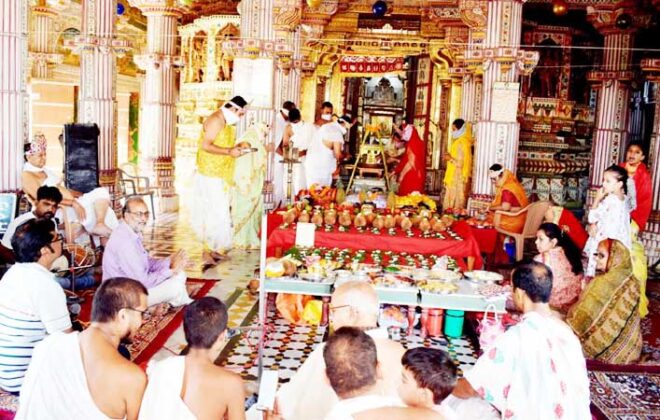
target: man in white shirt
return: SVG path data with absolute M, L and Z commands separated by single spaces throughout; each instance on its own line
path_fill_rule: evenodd
M 140 367 L 127 360 L 116 350 L 121 341 L 129 342 L 142 325 L 147 306 L 147 289 L 140 283 L 127 277 L 106 280 L 96 291 L 92 305 L 91 324 L 84 332 L 68 334 L 56 333 L 46 338 L 36 348 L 20 394 L 20 402 L 16 420 L 57 420 L 80 419 L 92 420 L 123 419 L 133 420 L 137 419 L 146 383 L 146 376 Z
M 57 234 L 51 220 L 35 219 L 26 222 L 18 228 L 12 239 L 12 244 L 17 263 L 10 268 L 0 281 L 0 359 L 0 388 L 13 393 L 19 392 L 35 346 L 48 335 L 60 331 L 71 332 L 71 323 L 64 292 L 49 270 L 53 262 L 62 254 L 62 236 Z
M 50 186 L 42 186 L 37 191 L 37 200 L 32 211 L 24 213 L 13 220 L 8 226 L 2 238 L 1 244 L 7 251 L 12 251 L 11 241 L 18 226 L 31 219 L 39 218 L 52 219 L 56 225 L 54 217 L 59 205 L 62 200 L 62 195 L 58 188 Z M 13 252 L 3 252 L 3 256 L 6 255 L 12 259 L 8 262 L 14 262 Z

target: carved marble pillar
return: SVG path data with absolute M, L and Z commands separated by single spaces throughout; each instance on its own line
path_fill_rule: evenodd
M 653 92 L 653 96 L 655 103 L 655 108 L 650 145 L 647 157 L 647 165 L 652 177 L 652 192 L 653 196 L 651 216 L 646 226 L 646 231 L 642 234 L 641 238 L 646 250 L 649 263 L 652 264 L 660 258 L 660 100 L 660 59 L 644 59 L 641 63 L 642 70 L 647 76 L 647 80 L 652 81 Z
M 479 200 L 489 200 L 491 192 L 491 184 L 488 178 L 488 168 L 495 163 L 499 163 L 514 172 L 516 171 L 519 130 L 519 124 L 516 119 L 517 103 L 515 92 L 521 73 L 530 73 L 538 60 L 538 53 L 520 50 L 523 0 L 494 0 L 488 2 L 486 37 L 482 48 L 466 51 L 466 61 L 482 60 L 483 66 L 483 85 L 481 115 L 479 119 L 473 171 L 472 196 Z M 507 91 L 504 101 L 500 101 L 494 94 L 496 90 Z
M 604 36 L 603 62 L 600 69 L 589 73 L 588 80 L 593 83 L 598 95 L 596 111 L 596 119 L 592 142 L 592 150 L 590 178 L 590 188 L 592 192 L 600 187 L 604 171 L 607 167 L 619 162 L 626 144 L 628 120 L 628 106 L 630 95 L 630 84 L 634 75 L 630 69 L 634 36 L 633 30 L 620 30 L 614 24 L 619 11 L 601 11 L 588 8 L 587 15 L 594 25 Z
M 131 5 L 140 9 L 147 19 L 147 40 L 146 51 L 134 58 L 136 62 L 146 73 L 142 102 L 143 138 L 149 141 L 147 148 L 142 150 L 145 159 L 153 164 L 153 169 L 160 192 L 160 211 L 165 212 L 176 211 L 178 207 L 178 198 L 174 186 L 174 166 L 176 130 L 176 67 L 181 64 L 176 49 L 178 30 L 178 21 L 184 10 L 178 7 L 175 0 L 131 0 Z M 215 46 L 215 42 L 208 43 Z M 209 74 L 207 70 L 205 77 Z
M 120 40 L 115 37 L 116 8 L 117 4 L 116 0 L 82 0 L 82 26 L 81 35 L 77 37 L 72 44 L 81 55 L 80 76 L 80 88 L 77 119 L 79 123 L 97 124 L 100 131 L 98 143 L 100 177 L 100 184 L 113 190 L 116 184 L 117 164 L 116 130 L 117 122 L 116 87 L 116 53 L 122 53 L 128 48 L 129 42 Z
M 488 10 L 488 2 L 483 0 L 458 0 L 459 11 L 462 22 L 468 26 L 468 40 L 467 45 L 463 53 L 465 70 L 464 68 L 462 83 L 461 116 L 464 120 L 472 125 L 472 132 L 473 136 L 477 136 L 477 123 L 481 117 L 482 93 L 482 77 L 481 60 L 475 60 L 472 56 L 471 51 L 483 47 L 483 43 L 486 35 L 486 31 Z
M 52 7 L 44 0 L 39 0 L 36 5 L 30 7 L 31 15 L 29 55 L 32 66 L 32 77 L 40 79 L 50 79 L 52 76 L 52 71 L 55 65 L 61 63 L 63 55 L 56 53 L 56 45 L 57 37 L 55 36 L 54 23 L 58 15 L 56 9 Z
M 0 192 L 17 191 L 21 189 L 21 180 L 20 176 L 23 164 L 23 145 L 28 141 L 29 125 L 29 99 L 27 93 L 28 37 L 28 13 L 27 2 L 23 0 L 3 0 L 0 16 L 0 101 L 2 108 L 0 116 Z

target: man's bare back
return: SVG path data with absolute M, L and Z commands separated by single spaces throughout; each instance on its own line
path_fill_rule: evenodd
M 181 394 L 182 400 L 198 420 L 214 419 L 245 420 L 245 410 L 244 406 L 245 394 L 243 382 L 240 376 L 221 367 L 214 365 L 207 361 L 187 356 L 185 360 L 185 371 Z
M 98 329 L 91 327 L 80 334 L 80 349 L 87 382 L 91 396 L 97 407 L 107 416 L 114 419 L 137 419 L 142 398 L 146 385 L 146 374 L 136 365 L 122 357 L 117 350 Z

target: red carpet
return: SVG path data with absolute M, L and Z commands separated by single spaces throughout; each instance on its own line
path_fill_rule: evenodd
M 132 344 L 128 347 L 134 362 L 144 367 L 150 359 L 166 342 L 171 335 L 182 323 L 183 307 L 169 309 L 167 313 L 157 316 L 152 316 L 143 324 Z M 13 420 L 17 406 L 18 398 L 4 392 L 0 390 L 0 420 Z M 188 278 L 186 284 L 190 296 L 197 299 L 206 295 L 215 284 L 215 281 Z M 79 317 L 84 326 L 89 323 L 94 289 L 87 289 L 80 294 L 86 299 L 81 305 L 81 312 Z
M 149 317 L 145 322 L 134 339 L 132 344 L 128 348 L 135 363 L 139 365 L 148 362 L 151 357 L 163 346 L 171 335 L 182 323 L 182 307 L 169 309 L 171 310 L 161 315 Z M 195 299 L 205 296 L 214 285 L 216 281 L 188 278 L 186 284 L 190 296 Z M 81 312 L 79 316 L 80 321 L 85 326 L 89 323 L 91 315 L 91 308 L 94 291 L 94 289 L 88 289 L 80 294 L 86 299 L 81 306 Z

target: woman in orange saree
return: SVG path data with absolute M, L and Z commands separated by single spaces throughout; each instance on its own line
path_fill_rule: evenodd
M 500 210 L 510 212 L 515 212 L 527 206 L 529 202 L 523 187 L 512 172 L 504 168 L 499 164 L 494 164 L 489 169 L 489 177 L 495 186 L 495 197 L 489 208 L 491 212 L 490 217 L 492 218 L 494 212 Z M 501 219 L 500 227 L 508 231 L 518 233 L 522 232 L 527 215 L 523 214 L 519 216 L 502 216 Z

